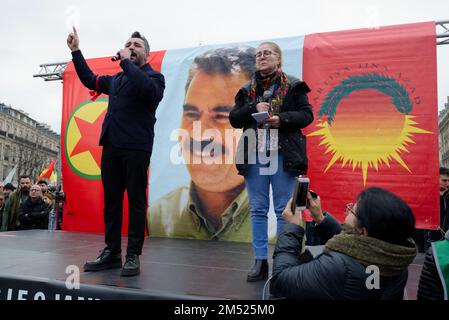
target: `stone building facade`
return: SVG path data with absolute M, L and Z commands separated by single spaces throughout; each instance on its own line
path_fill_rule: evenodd
M 13 179 L 13 183 L 17 186 L 18 177 L 23 174 L 29 174 L 32 180 L 36 179 L 42 170 L 53 160 L 58 156 L 60 145 L 60 136 L 51 130 L 49 126 L 41 123 L 29 117 L 29 115 L 23 111 L 15 109 L 0 102 L 0 178 L 2 182 L 10 171 L 17 165 L 16 173 Z

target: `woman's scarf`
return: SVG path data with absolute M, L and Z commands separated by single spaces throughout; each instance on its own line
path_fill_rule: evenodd
M 381 276 L 388 277 L 398 276 L 412 263 L 416 256 L 417 252 L 416 246 L 412 238 L 408 239 L 405 245 L 392 244 L 375 238 L 358 234 L 355 229 L 345 224 L 343 227 L 343 232 L 330 239 L 325 245 L 324 252 L 334 251 L 342 253 L 353 258 L 365 266 L 374 265 L 379 267 Z
M 278 114 L 281 110 L 285 97 L 290 87 L 290 84 L 285 73 L 284 74 L 280 68 L 279 70 L 268 76 L 264 77 L 260 76 L 260 72 L 256 72 L 254 76 L 251 81 L 250 90 L 249 94 L 252 101 L 256 102 L 260 102 L 264 91 L 271 89 L 273 89 L 273 93 L 271 102 L 272 110 L 270 110 L 272 114 Z

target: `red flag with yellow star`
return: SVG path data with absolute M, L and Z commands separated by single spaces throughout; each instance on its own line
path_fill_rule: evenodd
M 101 159 L 102 147 L 98 145 L 101 128 L 108 106 L 108 95 L 102 95 L 92 102 L 89 90 L 82 85 L 71 62 L 69 63 L 63 76 L 63 106 L 61 135 L 62 157 L 62 171 L 64 191 L 66 195 L 66 201 L 64 206 L 63 229 L 70 231 L 95 232 L 104 232 L 103 211 L 104 207 L 103 198 L 103 189 L 101 181 Z M 112 62 L 110 58 L 87 59 L 88 65 L 95 74 L 102 75 L 112 75 L 122 71 L 117 62 Z M 153 69 L 160 71 L 165 51 L 151 53 L 148 61 Z M 128 227 L 128 201 L 125 193 L 123 208 L 123 223 L 122 232 L 126 235 Z
M 410 205 L 415 215 L 417 228 L 435 228 L 439 223 L 439 181 L 436 54 L 435 22 L 424 23 L 316 34 L 305 37 L 304 49 L 304 79 L 312 89 L 308 99 L 314 107 L 315 121 L 306 130 L 308 144 L 310 185 L 323 199 L 324 209 L 334 213 L 342 222 L 345 203 L 355 202 L 357 194 L 365 188 L 377 186 L 390 190 L 398 195 Z

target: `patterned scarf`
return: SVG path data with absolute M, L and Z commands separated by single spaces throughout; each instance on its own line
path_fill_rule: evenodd
M 266 77 L 261 77 L 260 72 L 256 72 L 255 76 L 252 78 L 251 83 L 249 95 L 253 102 L 260 102 L 264 91 L 267 90 L 273 86 L 275 89 L 272 98 L 271 107 L 272 105 L 272 110 L 270 110 L 272 114 L 278 114 L 281 110 L 285 97 L 291 85 L 288 80 L 286 75 L 281 69 Z

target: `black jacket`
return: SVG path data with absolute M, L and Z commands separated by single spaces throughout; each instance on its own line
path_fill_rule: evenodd
M 442 229 L 436 230 L 416 229 L 414 238 L 420 252 L 425 253 L 431 246 L 432 242 L 443 240 L 445 232 L 449 231 L 449 191 L 447 191 L 442 195 L 440 195 L 440 216 L 439 227 Z
M 440 196 L 440 226 L 443 230 L 443 232 L 445 232 L 449 231 L 449 191 L 447 191 L 444 195 Z M 438 240 L 441 240 L 441 234 L 440 237 Z
M 279 128 L 279 143 L 282 149 L 284 156 L 284 166 L 285 170 L 292 172 L 296 175 L 302 174 L 306 174 L 307 170 L 306 137 L 302 134 L 301 129 L 307 127 L 314 119 L 312 107 L 309 103 L 307 95 L 310 90 L 306 83 L 292 77 L 287 76 L 291 83 L 291 87 L 287 93 L 279 115 L 281 124 Z M 237 161 L 237 169 L 240 175 L 246 175 L 249 156 L 248 155 L 248 146 L 245 146 L 244 140 L 245 132 L 250 129 L 257 130 L 257 122 L 252 116 L 253 113 L 257 113 L 256 105 L 249 96 L 250 82 L 248 82 L 240 89 L 235 98 L 235 105 L 229 116 L 231 125 L 235 128 L 243 128 L 244 134 L 240 140 L 237 152 L 237 158 L 244 159 L 244 163 Z
M 0 229 L 2 224 L 3 212 L 5 207 L 5 203 L 0 209 Z
M 109 103 L 107 112 L 102 127 L 100 138 L 100 145 L 104 145 L 106 136 L 113 146 L 120 148 L 148 151 L 151 155 L 153 145 L 154 135 L 154 125 L 156 121 L 155 115 L 157 106 L 162 99 L 165 86 L 165 81 L 163 75 L 155 71 L 147 64 L 140 68 L 128 59 L 121 61 L 120 65 L 123 71 L 113 76 L 102 76 L 98 77 L 98 87 L 97 84 L 97 76 L 92 73 L 85 60 L 80 50 L 72 52 L 73 62 L 78 75 L 83 85 L 92 90 L 96 90 L 109 95 Z
M 442 283 L 439 275 L 437 269 L 436 264 L 433 253 L 432 246 L 427 250 L 419 282 L 417 297 L 418 300 L 444 300 L 444 291 Z M 446 238 L 449 242 L 449 231 L 446 234 Z
M 20 230 L 41 229 L 48 229 L 48 218 L 51 207 L 47 204 L 39 197 L 35 202 L 31 202 L 31 198 L 29 198 L 20 205 L 19 212 Z
M 400 276 L 393 278 L 380 278 L 380 289 L 369 290 L 365 285 L 368 275 L 364 266 L 351 257 L 334 251 L 323 253 L 312 260 L 302 258 L 306 254 L 300 255 L 304 231 L 302 227 L 292 224 L 285 224 L 277 242 L 274 254 L 273 275 L 270 284 L 270 291 L 276 295 L 294 299 L 377 299 L 398 300 L 403 299 L 404 290 L 407 280 L 408 272 L 404 271 Z M 330 214 L 326 214 L 325 220 L 318 225 L 316 231 L 324 241 L 341 231 L 339 223 Z

